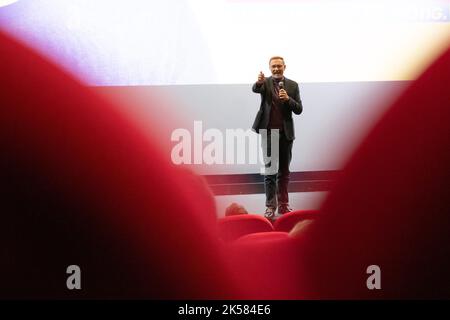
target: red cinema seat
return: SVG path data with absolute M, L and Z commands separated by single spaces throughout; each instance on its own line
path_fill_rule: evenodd
M 238 215 L 225 217 L 218 219 L 218 226 L 219 238 L 226 242 L 232 241 L 238 239 L 238 238 L 251 233 L 264 232 L 269 232 L 274 230 L 271 222 L 264 217 L 258 215 L 252 214 L 246 214 L 242 215 Z
M 290 232 L 292 229 L 298 222 L 310 219 L 316 219 L 319 214 L 319 210 L 297 210 L 284 214 L 275 220 L 274 225 L 274 230 L 279 231 Z
M 2 153 L 0 164 L 1 179 L 0 268 L 1 275 L 0 298 L 31 299 L 54 298 L 62 299 L 81 298 L 88 299 L 99 298 L 192 299 L 237 298 L 239 294 L 226 266 L 226 261 L 217 238 L 216 221 L 198 212 L 213 216 L 211 201 L 205 200 L 205 192 L 192 192 L 192 178 L 173 167 L 155 144 L 113 105 L 105 101 L 61 70 L 0 32 L 0 141 Z M 81 290 L 69 290 L 66 285 L 67 267 L 75 264 L 81 268 Z M 201 183 L 195 183 L 194 188 L 201 188 Z
M 275 231 L 271 231 L 269 232 L 261 232 L 248 234 L 237 239 L 235 243 L 238 244 L 259 243 L 264 243 L 276 241 L 280 240 L 282 241 L 288 238 L 289 234 L 286 232 Z
M 256 299 L 260 300 L 273 299 L 295 299 L 302 298 L 299 294 L 299 276 L 301 271 L 300 266 L 292 256 L 296 252 L 297 242 L 293 239 L 285 232 L 279 232 L 273 231 L 248 234 L 230 243 L 228 250 L 228 257 L 234 267 L 232 270 L 234 277 L 241 285 L 241 289 L 246 299 Z

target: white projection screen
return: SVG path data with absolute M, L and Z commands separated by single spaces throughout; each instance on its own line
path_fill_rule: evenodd
M 304 112 L 294 118 L 296 134 L 291 171 L 298 172 L 340 169 L 353 149 L 383 112 L 381 106 L 395 99 L 450 43 L 450 7 L 448 1 L 322 0 L 177 0 L 154 1 L 150 0 L 30 0 L 0 1 L 0 29 L 39 52 L 109 99 L 123 103 L 123 111 L 164 147 L 169 159 L 173 160 L 172 151 L 177 142 L 170 139 L 175 130 L 182 129 L 192 134 L 192 156 L 195 152 L 194 139 L 203 149 L 211 142 L 203 133 L 210 129 L 217 139 L 222 135 L 222 147 L 226 154 L 226 130 L 249 130 L 259 107 L 260 96 L 251 92 L 251 86 L 260 70 L 269 76 L 268 59 L 275 55 L 283 56 L 287 66 L 285 76 L 299 83 Z M 217 162 L 184 164 L 201 174 L 235 174 L 258 173 L 261 165 L 252 163 L 224 163 Z M 201 124 L 202 133 L 194 132 L 195 123 Z M 155 95 L 162 100 L 161 104 L 152 102 Z

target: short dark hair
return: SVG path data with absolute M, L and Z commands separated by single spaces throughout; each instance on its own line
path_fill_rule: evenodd
M 279 59 L 283 61 L 283 65 L 284 63 L 285 65 L 284 58 L 280 56 L 275 56 L 271 57 L 269 61 L 269 66 L 270 64 L 270 63 L 272 60 Z

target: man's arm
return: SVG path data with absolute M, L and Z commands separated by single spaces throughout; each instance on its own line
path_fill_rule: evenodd
M 253 85 L 252 90 L 253 92 L 258 93 L 263 93 L 265 88 L 264 83 L 259 83 L 257 82 Z
M 293 112 L 298 115 L 302 113 L 303 108 L 302 103 L 300 98 L 299 89 L 298 85 L 296 85 L 294 97 L 289 97 L 289 99 L 286 103 L 289 107 L 291 110 Z

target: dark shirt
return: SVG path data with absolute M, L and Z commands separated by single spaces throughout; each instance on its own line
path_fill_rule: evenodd
M 279 96 L 279 83 L 280 81 L 284 81 L 284 79 L 276 79 L 272 78 L 273 82 L 272 103 L 271 105 L 270 118 L 268 126 L 269 129 L 278 129 L 282 130 L 283 128 L 283 117 L 281 109 L 282 107 L 283 102 L 279 99 L 278 94 Z

